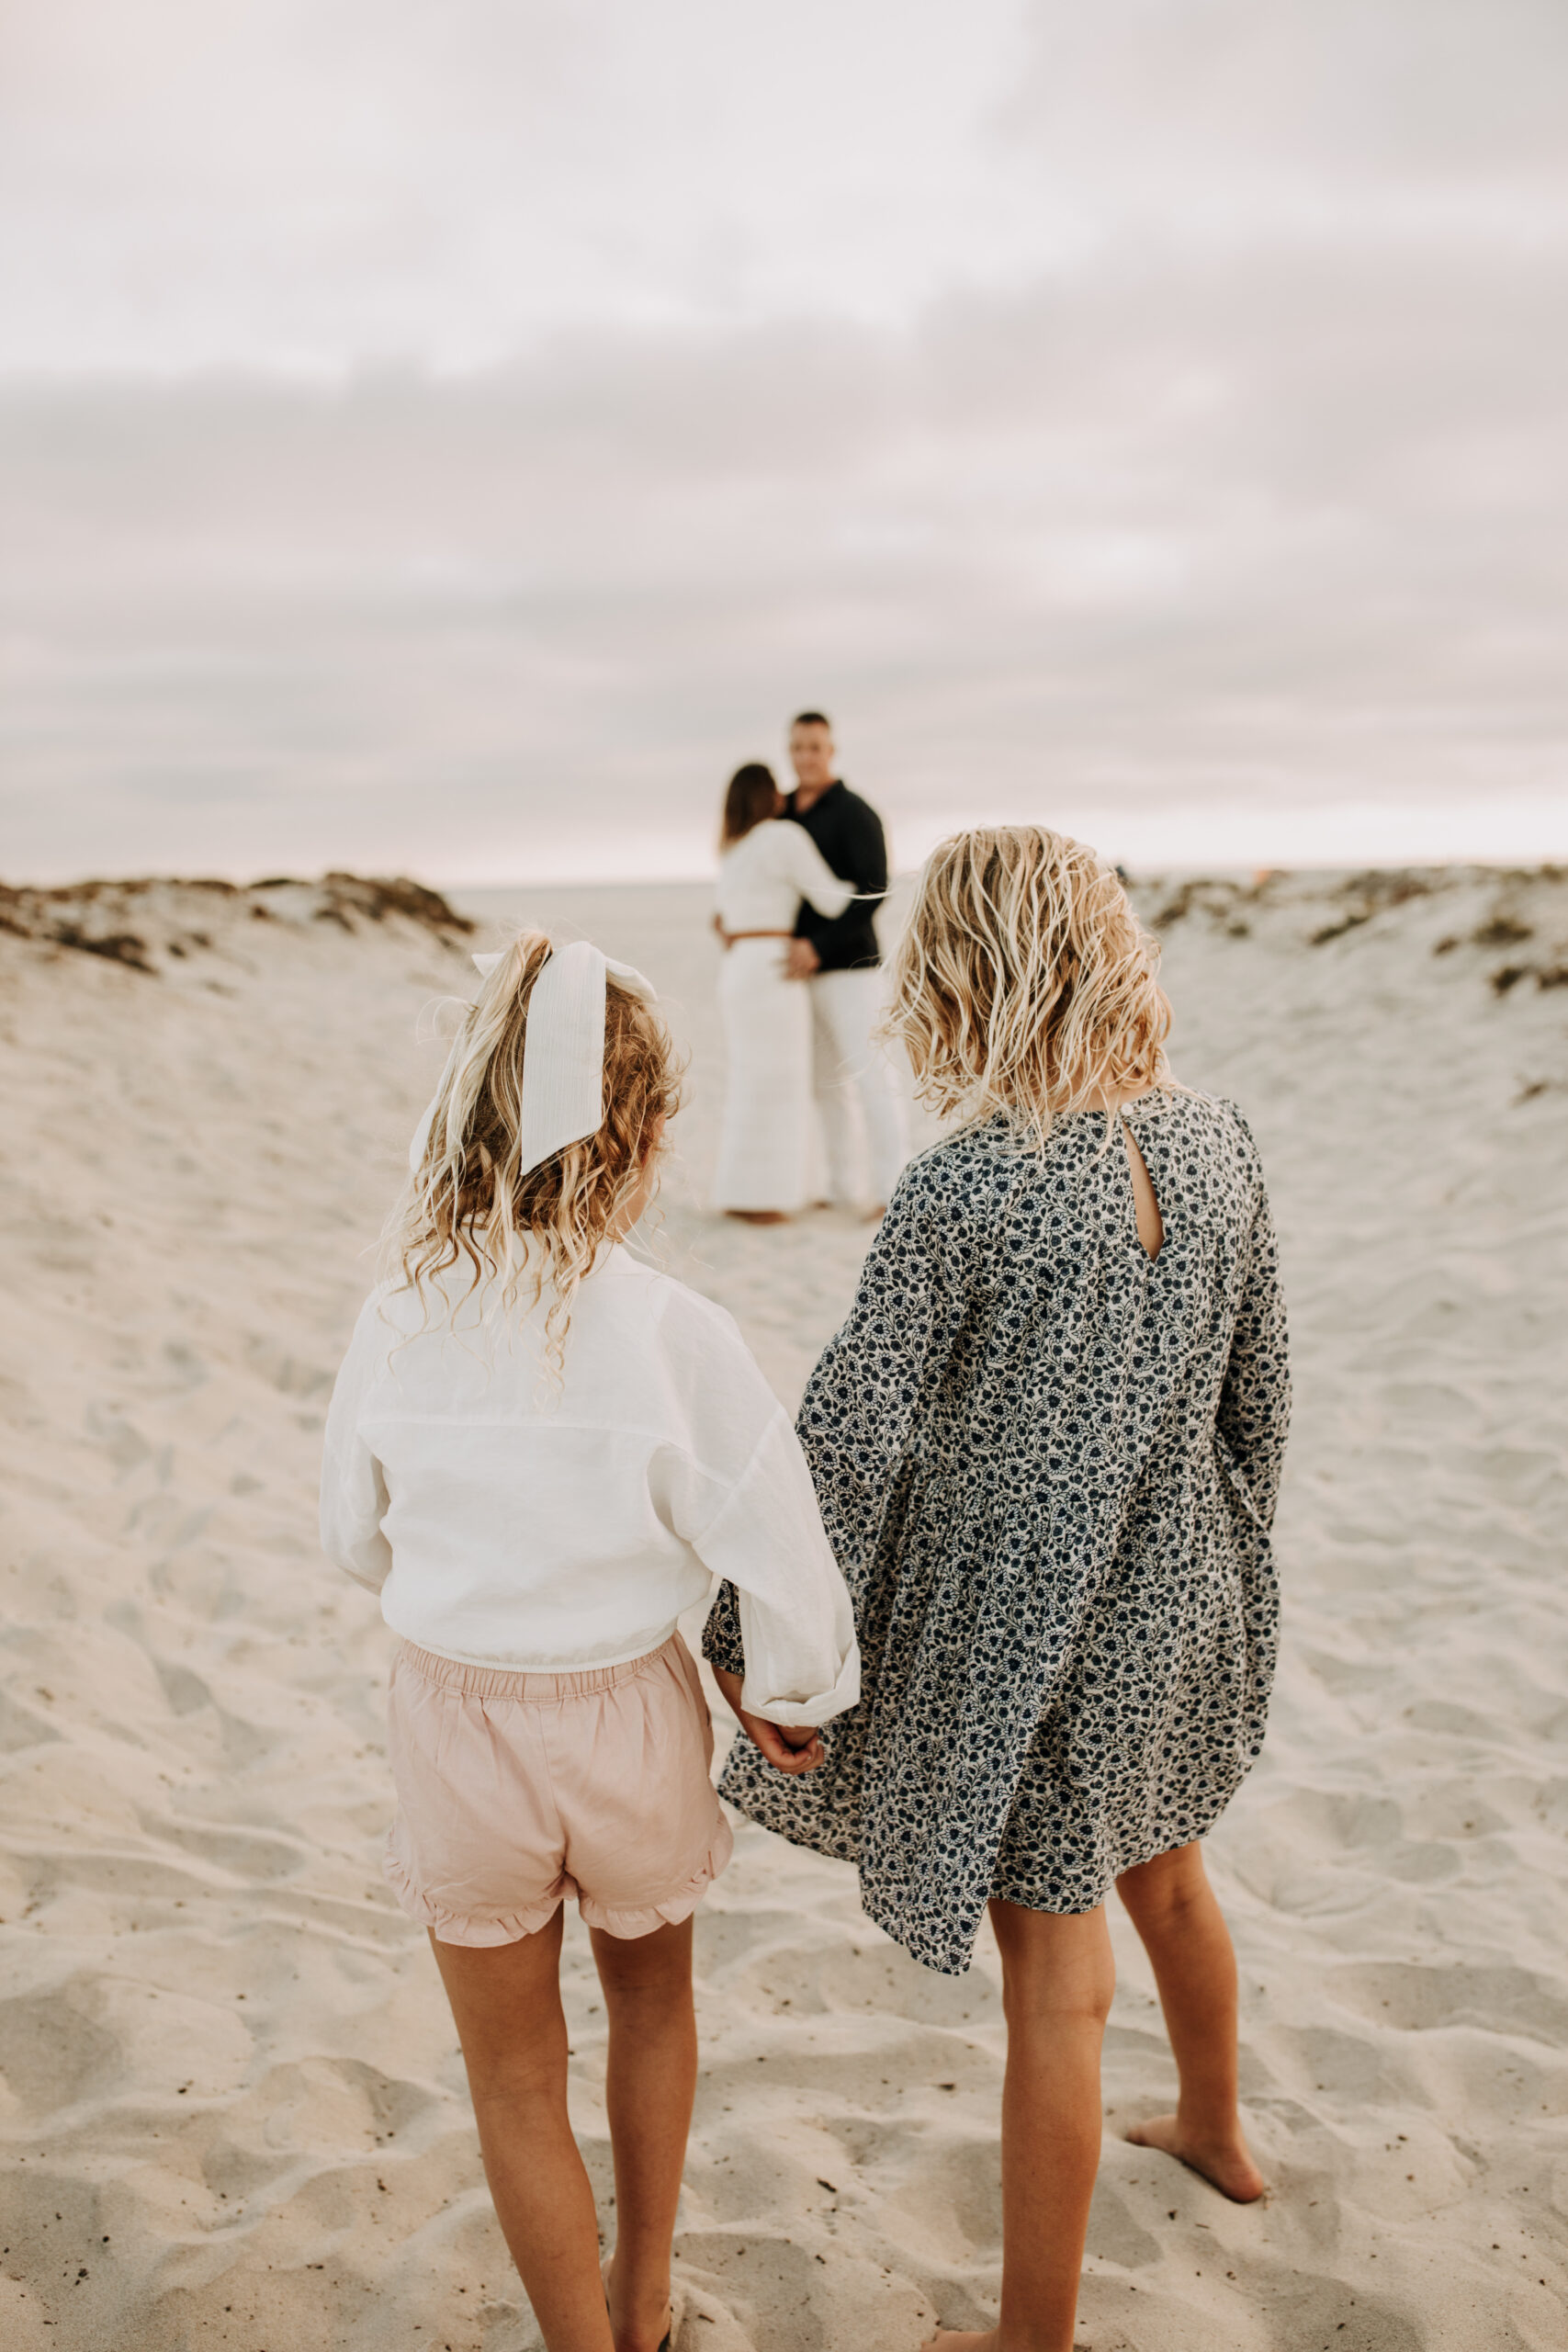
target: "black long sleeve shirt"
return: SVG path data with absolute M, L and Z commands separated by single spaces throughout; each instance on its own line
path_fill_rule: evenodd
M 794 934 L 813 944 L 823 971 L 876 967 L 881 958 L 872 918 L 887 888 L 887 857 L 883 826 L 874 810 L 840 780 L 833 782 L 806 812 L 796 808 L 795 795 L 787 801 L 787 815 L 807 831 L 834 876 L 852 883 L 858 896 L 841 916 L 826 919 L 803 900 Z

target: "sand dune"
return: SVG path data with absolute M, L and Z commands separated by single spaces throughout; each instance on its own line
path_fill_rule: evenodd
M 5 1231 L 0 2121 L 6 2167 L 0 2343 L 137 2352 L 521 2348 L 535 2338 L 486 2200 L 454 2041 L 423 1941 L 393 1907 L 378 1869 L 388 1802 L 380 1709 L 389 1644 L 367 1597 L 323 1567 L 312 1533 L 320 1419 L 409 1133 L 440 1059 L 420 1009 L 466 981 L 468 940 L 426 902 L 343 883 L 234 892 L 186 885 L 0 898 L 0 1209 Z M 1266 1758 L 1213 1843 L 1243 1961 L 1245 2099 L 1274 2194 L 1247 2211 L 1118 2134 L 1168 2098 L 1173 2076 L 1136 1942 L 1116 1923 L 1122 1981 L 1107 2049 L 1107 2138 L 1078 2335 L 1094 2352 L 1547 2352 L 1568 2335 L 1568 1781 L 1561 1564 L 1568 1091 L 1568 877 L 1459 874 L 1142 889 L 1167 943 L 1180 1074 L 1245 1102 L 1270 1167 L 1292 1307 L 1300 1406 L 1280 1537 L 1289 1608 L 1283 1678 Z M 985 2323 L 999 2253 L 996 2117 L 1003 2043 L 993 1954 L 961 1981 L 924 1973 L 860 1917 L 852 1876 L 748 1829 L 698 1928 L 705 2064 L 678 2248 L 687 2302 L 680 2352 L 912 2352 L 932 2322 Z M 539 892 L 531 905 L 652 973 L 694 1058 L 661 1239 L 672 1267 L 733 1307 L 787 1399 L 846 1303 L 867 1232 L 846 1216 L 755 1233 L 704 1212 L 719 1070 L 701 891 Z M 567 1962 L 582 2132 L 608 2207 L 597 1991 L 575 1923 Z

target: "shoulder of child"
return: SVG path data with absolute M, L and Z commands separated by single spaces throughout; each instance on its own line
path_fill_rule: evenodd
M 703 1417 L 717 1413 L 722 1422 L 752 1431 L 774 1416 L 787 1418 L 733 1316 L 727 1309 L 672 1277 L 649 1270 L 655 1343 L 664 1356 L 674 1388 L 694 1405 L 700 1397 Z
M 1204 1098 L 1212 1109 L 1218 1114 L 1243 1142 L 1251 1155 L 1257 1158 L 1258 1148 L 1249 1123 L 1240 1106 L 1233 1098 L 1220 1096 Z
M 931 1278 L 966 1286 L 982 1277 L 1001 1238 L 1013 1195 L 1028 1180 L 1032 1160 L 997 1149 L 997 1139 L 977 1129 L 964 1129 L 931 1145 L 908 1162 L 897 1181 L 863 1272 L 861 1286 Z
M 379 1365 L 406 1331 L 387 1305 L 400 1286 L 386 1281 L 372 1288 L 360 1307 L 334 1383 L 334 1395 L 341 1398 L 376 1377 Z
M 1230 1141 L 1248 1179 L 1261 1190 L 1264 1181 L 1261 1154 L 1248 1120 L 1237 1103 L 1229 1097 L 1201 1097 L 1203 1106 L 1213 1114 Z
M 630 1260 L 645 1287 L 649 1309 L 658 1326 L 673 1337 L 699 1340 L 705 1336 L 711 1343 L 749 1351 L 733 1316 L 728 1309 L 661 1269 Z
M 400 1329 L 403 1324 L 398 1310 L 405 1299 L 412 1299 L 413 1294 L 399 1282 L 388 1278 L 377 1283 L 364 1300 L 355 1322 L 355 1338 L 389 1328 Z
M 961 1127 L 918 1153 L 906 1166 L 891 1203 L 912 1226 L 967 1222 L 976 1215 L 992 1215 L 1002 1198 L 1027 1177 L 1036 1164 L 1033 1153 L 1014 1144 L 1003 1121 L 991 1119 Z

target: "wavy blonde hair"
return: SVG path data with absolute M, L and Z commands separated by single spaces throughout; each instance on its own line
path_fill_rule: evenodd
M 386 1273 L 417 1292 L 429 1315 L 428 1286 L 466 1259 L 472 1290 L 491 1274 L 502 1277 L 502 1303 L 510 1311 L 522 1295 L 531 1309 L 549 1292 L 546 1328 L 546 1363 L 558 1381 L 575 1293 L 594 1266 L 641 1178 L 652 1128 L 679 1107 L 681 1074 L 666 1028 L 653 1009 L 607 974 L 604 1062 L 605 1116 L 600 1130 L 524 1173 L 520 1162 L 523 1076 L 530 998 L 552 949 L 544 934 L 525 933 L 513 943 L 462 1017 L 457 1044 L 433 1107 L 426 1147 L 389 1226 L 384 1252 Z
M 973 1122 L 1003 1112 L 1032 1144 L 1043 1145 L 1055 1118 L 1089 1107 L 1093 1097 L 1177 1091 L 1163 1050 L 1172 1014 L 1157 978 L 1158 948 L 1141 929 L 1117 875 L 1088 846 L 1042 828 L 973 829 L 943 842 L 927 862 L 894 960 L 885 1032 L 907 1050 L 920 1099 L 938 1113 Z

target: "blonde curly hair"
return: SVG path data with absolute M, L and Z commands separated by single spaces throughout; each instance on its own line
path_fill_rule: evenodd
M 553 949 L 548 937 L 530 932 L 518 936 L 486 979 L 478 1000 L 464 1011 L 454 1052 L 433 1107 L 425 1146 L 387 1230 L 384 1272 L 417 1293 L 429 1314 L 428 1286 L 467 1260 L 470 1292 L 493 1274 L 502 1277 L 501 1304 L 510 1312 L 521 1296 L 531 1310 L 547 1295 L 546 1363 L 558 1379 L 575 1292 L 596 1263 L 643 1177 L 651 1136 L 679 1106 L 681 1073 L 668 1033 L 654 1009 L 606 975 L 604 1125 L 525 1173 L 520 1170 L 523 1077 L 530 998 Z
M 973 1122 L 1003 1112 L 1031 1143 L 1042 1147 L 1055 1117 L 1154 1090 L 1178 1091 L 1163 1050 L 1172 1014 L 1157 978 L 1158 946 L 1142 931 L 1117 875 L 1088 846 L 1042 828 L 1000 827 L 967 831 L 941 844 L 925 865 L 892 966 L 890 1006 L 883 1027 L 907 1051 L 920 1099 L 939 1114 Z

